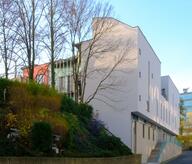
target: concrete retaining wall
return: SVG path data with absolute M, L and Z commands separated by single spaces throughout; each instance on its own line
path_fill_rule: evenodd
M 182 147 L 175 144 L 167 144 L 162 153 L 161 157 L 161 161 L 166 161 L 179 155 L 182 153 Z
M 132 155 L 128 156 L 119 157 L 105 158 L 46 158 L 40 157 L 42 158 L 30 157 L 1 157 L 0 160 L 0 164 L 124 164 L 128 163 L 133 164 L 140 164 L 141 162 L 141 155 Z

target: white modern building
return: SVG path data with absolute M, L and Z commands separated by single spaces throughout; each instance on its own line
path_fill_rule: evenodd
M 102 31 L 102 34 L 94 45 L 88 65 L 88 68 L 84 99 L 88 101 L 93 106 L 95 114 L 113 134 L 120 138 L 134 153 L 142 154 L 142 162 L 159 162 L 167 160 L 181 153 L 181 148 L 176 141 L 176 137 L 179 133 L 180 112 L 179 111 L 179 92 L 169 76 L 161 76 L 161 62 L 139 27 L 132 27 L 113 18 L 95 18 L 93 22 L 93 36 L 98 35 L 97 30 Z M 69 59 L 57 61 L 55 65 L 56 69 L 56 87 L 60 92 L 64 92 L 73 97 L 74 91 L 72 73 L 72 66 Z M 81 69 L 83 71 L 88 53 L 92 40 L 89 40 L 81 43 L 81 48 L 83 53 Z M 106 28 L 103 26 L 110 26 Z
M 100 39 L 100 45 L 105 44 L 110 44 L 113 49 L 99 53 L 97 53 L 97 57 L 92 57 L 89 62 L 87 84 L 86 86 L 85 99 L 88 99 L 94 95 L 96 96 L 90 102 L 97 114 L 98 118 L 103 121 L 108 129 L 115 135 L 121 138 L 121 139 L 127 146 L 131 148 L 134 153 L 142 154 L 142 162 L 153 161 L 164 161 L 181 153 L 181 148 L 176 144 L 175 137 L 179 132 L 179 120 L 180 116 L 179 109 L 179 92 L 169 76 L 161 76 L 161 62 L 139 27 L 132 27 L 113 18 L 97 18 L 103 21 L 111 21 L 115 25 Z M 106 78 L 107 72 L 113 69 L 112 73 Z M 87 43 L 84 42 L 82 47 L 86 48 Z M 93 23 L 93 30 L 94 28 L 94 21 Z M 96 22 L 99 23 L 98 19 Z

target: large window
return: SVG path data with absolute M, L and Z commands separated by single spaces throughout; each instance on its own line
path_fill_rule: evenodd
M 64 77 L 59 77 L 59 90 L 60 92 L 64 92 L 68 93 L 73 92 L 74 88 L 73 90 L 73 80 L 72 76 L 62 76 Z
M 60 92 L 64 91 L 64 77 L 59 77 L 59 90 Z

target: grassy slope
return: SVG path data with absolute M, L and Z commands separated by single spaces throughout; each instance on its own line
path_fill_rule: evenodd
M 55 134 L 58 134 L 62 137 L 58 145 L 59 148 L 64 149 L 64 156 L 112 156 L 127 155 L 131 153 L 129 148 L 128 148 L 121 142 L 119 138 L 113 136 L 108 134 L 101 122 L 97 121 L 92 118 L 92 107 L 85 104 L 78 104 L 66 96 L 59 94 L 53 89 L 46 86 L 40 85 L 33 83 L 28 84 L 4 80 L 5 79 L 0 79 L 0 125 L 0 129 L 1 133 L 6 135 L 10 128 L 17 128 L 20 132 L 20 142 L 24 147 L 28 147 L 30 150 L 30 132 L 34 122 L 39 121 L 44 121 L 49 123 L 52 127 Z M 6 90 L 6 98 L 5 95 L 5 88 Z

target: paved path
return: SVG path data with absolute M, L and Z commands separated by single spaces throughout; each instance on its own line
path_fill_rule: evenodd
M 184 151 L 182 154 L 175 159 L 168 162 L 167 164 L 192 164 L 192 151 Z

